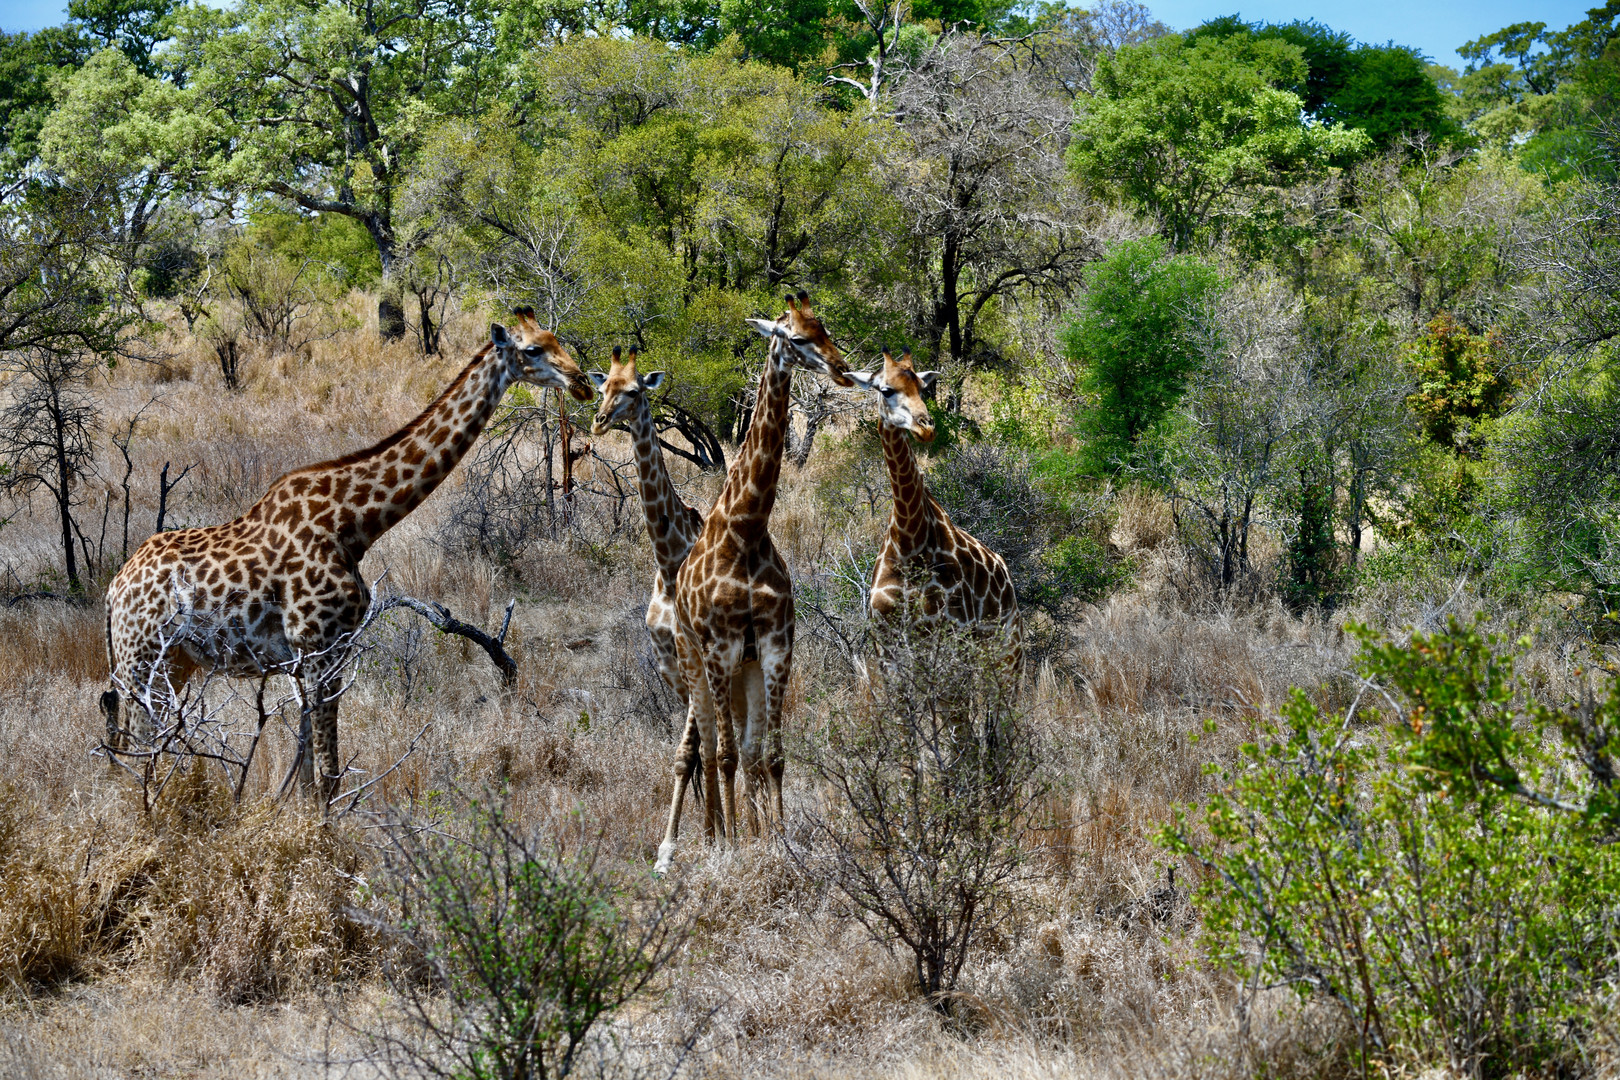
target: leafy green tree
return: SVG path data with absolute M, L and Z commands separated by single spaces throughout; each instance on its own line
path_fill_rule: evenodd
M 194 92 L 144 74 L 122 51 L 107 47 L 59 81 L 59 103 L 41 129 L 38 141 L 40 162 L 70 184 L 100 191 L 109 217 L 107 249 L 121 268 L 126 291 L 134 292 L 133 274 L 145 263 L 151 246 L 162 239 L 181 211 L 176 199 L 205 182 L 207 165 L 219 146 L 218 131 L 211 117 L 197 109 Z
M 1514 148 L 1520 163 L 1553 179 L 1566 180 L 1595 168 L 1607 171 L 1597 134 L 1614 116 L 1620 82 L 1620 58 L 1611 47 L 1620 33 L 1620 2 L 1612 0 L 1562 30 L 1549 30 L 1543 21 L 1519 22 L 1469 42 L 1457 50 L 1469 63 L 1455 81 L 1456 112 L 1483 141 L 1504 148 Z
M 528 125 L 514 123 L 512 111 L 493 110 L 478 121 L 452 120 L 434 129 L 424 144 L 402 204 L 413 222 L 472 279 L 505 301 L 530 304 L 569 341 L 584 362 L 603 362 L 612 345 L 633 343 L 670 372 L 671 400 L 724 432 L 736 421 L 738 396 L 752 374 L 758 347 L 742 319 L 778 307 L 783 290 L 811 283 L 841 342 L 856 337 L 876 306 L 859 287 L 894 264 L 882 242 L 894 213 L 875 169 L 882 128 L 823 107 L 816 92 L 783 69 L 744 59 L 736 42 L 706 54 L 675 50 L 649 37 L 575 37 L 536 56 L 526 76 L 539 102 Z
M 1394 146 L 1402 135 L 1425 135 L 1436 143 L 1452 140 L 1461 134 L 1459 127 L 1446 115 L 1442 96 L 1421 55 L 1414 50 L 1396 46 L 1360 46 L 1352 55 L 1356 67 L 1343 86 L 1336 89 L 1320 114 L 1324 119 L 1366 133 L 1372 148 L 1382 150 Z
M 37 136 L 53 105 L 51 83 L 55 72 L 76 67 L 90 55 L 91 48 L 82 35 L 70 27 L 55 27 L 29 33 L 0 33 L 0 155 L 0 172 L 12 174 L 32 160 L 37 152 Z
M 82 33 L 97 50 L 113 48 L 119 49 L 141 75 L 154 78 L 163 72 L 163 59 L 159 54 L 160 45 L 172 39 L 176 12 L 181 6 L 180 0 L 70 0 L 67 6 L 70 25 Z
M 237 191 L 274 194 L 310 212 L 345 215 L 362 224 L 374 242 L 383 272 L 378 326 L 385 339 L 405 333 L 402 271 L 421 237 L 402 230 L 394 207 L 398 191 L 434 118 L 473 114 L 488 107 L 501 83 L 493 20 L 476 0 L 245 0 L 227 12 L 189 8 L 180 31 L 180 52 L 191 71 L 202 111 L 224 118 L 231 152 L 211 169 L 214 183 Z
M 1408 347 L 1407 361 L 1417 381 L 1417 389 L 1407 401 L 1420 419 L 1424 433 L 1433 443 L 1464 456 L 1477 457 L 1482 447 L 1474 429 L 1482 422 L 1497 417 L 1511 403 L 1515 388 L 1514 380 L 1505 373 L 1499 334 L 1474 334 L 1445 312 L 1428 322 L 1424 334 Z
M 1080 314 L 1064 333 L 1065 355 L 1081 366 L 1083 388 L 1097 403 L 1080 422 L 1088 437 L 1093 469 L 1110 471 L 1138 462 L 1138 440 L 1163 421 L 1182 396 L 1189 376 L 1205 358 L 1206 308 L 1221 285 L 1217 271 L 1191 255 L 1168 256 L 1163 240 L 1152 238 L 1118 244 L 1105 259 L 1088 269 Z
M 1332 158 L 1357 154 L 1368 142 L 1360 131 L 1309 124 L 1303 118 L 1304 103 L 1298 94 L 1277 87 L 1303 83 L 1307 70 L 1299 48 L 1278 40 L 1200 37 L 1193 41 L 1173 35 L 1125 48 L 1099 60 L 1094 80 L 1095 96 L 1086 104 L 1069 151 L 1071 166 L 1085 183 L 1114 193 L 1156 222 L 1162 235 L 1179 251 L 1232 234 L 1263 234 L 1281 216 L 1273 192 L 1322 170 Z
M 1455 139 L 1460 133 L 1457 123 L 1448 116 L 1441 93 L 1420 52 L 1404 46 L 1357 45 L 1351 37 L 1310 19 L 1288 23 L 1244 23 L 1237 15 L 1208 21 L 1187 34 L 1189 39 L 1238 37 L 1280 41 L 1299 48 L 1306 67 L 1302 80 L 1275 84 L 1300 96 L 1306 111 L 1322 121 L 1366 132 L 1371 150 L 1386 151 L 1403 135 L 1422 133 L 1435 141 Z

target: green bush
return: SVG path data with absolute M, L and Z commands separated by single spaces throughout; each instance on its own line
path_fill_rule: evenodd
M 1112 557 L 1103 542 L 1094 536 L 1084 533 L 1067 536 L 1057 541 L 1041 553 L 1039 561 L 1043 571 L 1028 588 L 1037 597 L 1036 606 L 1053 607 L 1065 597 L 1088 601 L 1104 597 L 1129 581 L 1132 568 L 1130 560 Z
M 1210 873 L 1198 896 L 1208 950 L 1252 981 L 1287 984 L 1340 1005 L 1356 1034 L 1363 1066 L 1441 1065 L 1473 1077 L 1546 1072 L 1574 1063 L 1593 993 L 1616 973 L 1612 913 L 1620 867 L 1612 840 L 1618 823 L 1608 748 L 1620 712 L 1620 694 L 1555 710 L 1536 703 L 1514 675 L 1515 659 L 1495 640 L 1454 622 L 1446 631 L 1401 644 L 1379 643 L 1364 629 L 1359 667 L 1367 682 L 1357 702 L 1391 708 L 1378 724 L 1353 706 L 1343 718 L 1326 716 L 1298 690 L 1264 740 L 1246 747 L 1244 765 L 1225 774 L 1196 834 L 1184 816 L 1163 837 L 1169 848 L 1200 861 Z
M 929 475 L 930 491 L 958 525 L 1005 558 L 1021 606 L 1057 612 L 1067 600 L 1095 600 L 1127 582 L 1131 567 L 1109 553 L 1103 539 L 1110 516 L 1106 491 L 1098 495 L 1078 486 L 1049 485 L 1036 473 L 1037 463 L 1050 463 L 1048 456 L 1033 460 L 1026 450 L 995 443 L 962 443 L 940 460 Z
M 379 898 L 396 913 L 379 921 L 398 947 L 385 973 L 403 1024 L 372 1033 L 381 1057 L 402 1073 L 472 1080 L 541 1080 L 568 1076 L 590 1053 L 592 1030 L 641 990 L 672 960 L 686 939 L 677 892 L 607 871 L 594 850 L 571 854 L 520 825 L 499 801 L 472 804 L 464 822 L 389 822 Z
M 1063 341 L 1067 357 L 1083 366 L 1082 387 L 1096 403 L 1079 418 L 1080 432 L 1088 439 L 1092 469 L 1101 474 L 1135 461 L 1137 440 L 1160 424 L 1181 397 L 1188 378 L 1206 355 L 1200 310 L 1221 287 L 1218 273 L 1198 259 L 1187 255 L 1167 256 L 1164 241 L 1152 238 L 1120 244 L 1087 272 L 1087 293 L 1078 316 L 1064 333 Z

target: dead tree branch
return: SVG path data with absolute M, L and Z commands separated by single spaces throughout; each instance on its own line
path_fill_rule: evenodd
M 517 678 L 517 664 L 504 648 L 504 643 L 510 624 L 516 599 L 509 600 L 499 635 L 492 636 L 475 626 L 456 619 L 445 606 L 437 602 L 425 601 L 406 595 L 393 595 L 385 604 L 384 609 L 403 606 L 419 614 L 441 632 L 461 636 L 475 643 L 486 652 L 501 674 L 503 685 L 507 687 L 515 686 Z

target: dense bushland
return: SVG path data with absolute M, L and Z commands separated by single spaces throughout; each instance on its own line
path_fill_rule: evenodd
M 166 1069 L 130 997 L 210 1019 L 179 1041 L 196 1054 L 493 1076 L 607 1070 L 1318 1075 L 1439 1068 L 1474 1076 L 1598 1073 L 1612 1067 L 1614 632 L 1620 595 L 1620 412 L 1614 4 L 1562 29 L 1524 21 L 1462 46 L 1462 72 L 1307 21 L 1166 27 L 1138 4 L 602 4 L 239 0 L 231 5 L 73 1 L 61 28 L 0 37 L 0 746 L 0 1048 L 18 1075 Z M 353 802 L 324 822 L 279 799 L 297 719 L 218 679 L 206 726 L 175 725 L 160 786 L 98 755 L 104 584 L 147 534 L 237 515 L 279 474 L 384 437 L 446 385 L 503 308 L 530 305 L 587 369 L 624 344 L 666 375 L 652 404 L 681 491 L 704 507 L 750 421 L 761 347 L 747 324 L 802 287 L 855 363 L 902 344 L 940 375 L 924 472 L 952 518 L 1006 557 L 1026 618 L 1027 669 L 1017 696 L 958 723 L 972 657 L 883 639 L 864 609 L 890 496 L 870 402 L 801 378 L 773 532 L 794 576 L 799 618 L 785 836 L 722 852 L 690 844 L 675 882 L 649 881 L 681 718 L 640 622 L 652 572 L 626 439 L 588 436 L 587 408 L 517 389 L 452 480 L 367 557 L 365 574 L 494 633 L 508 610 L 516 677 L 503 681 L 479 652 L 395 606 L 368 626 L 343 714 Z M 252 760 L 193 751 L 263 721 L 265 746 Z M 280 1057 L 232 1015 L 286 1019 Z

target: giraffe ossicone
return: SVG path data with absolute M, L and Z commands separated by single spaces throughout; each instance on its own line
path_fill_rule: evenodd
M 492 323 L 490 340 L 422 414 L 368 449 L 286 473 L 243 515 L 223 525 L 159 533 L 145 540 L 114 577 L 107 590 L 107 638 L 112 688 L 101 697 L 109 747 L 121 744 L 120 690 L 134 698 L 158 680 L 177 690 L 199 669 L 234 676 L 260 676 L 283 672 L 299 682 L 302 702 L 301 786 L 325 804 L 339 779 L 336 699 L 302 693 L 308 680 L 323 677 L 302 661 L 323 656 L 362 623 L 372 598 L 359 566 L 368 549 L 434 491 L 471 447 L 512 383 L 525 382 L 565 392 L 583 402 L 593 397 L 592 385 L 554 334 L 538 325 L 532 308 L 519 308 L 511 327 Z M 207 634 L 174 634 L 177 620 L 208 626 Z M 321 775 L 318 784 L 312 772 L 318 758 Z

